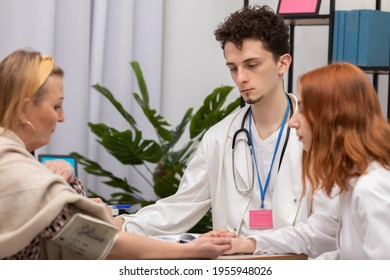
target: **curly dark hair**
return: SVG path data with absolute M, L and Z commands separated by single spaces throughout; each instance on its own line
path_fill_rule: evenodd
M 222 49 L 224 49 L 226 42 L 232 42 L 241 50 L 244 39 L 257 39 L 263 42 L 264 48 L 272 53 L 275 59 L 277 59 L 284 54 L 289 53 L 289 28 L 284 22 L 283 17 L 277 14 L 267 5 L 261 6 L 256 5 L 243 8 L 233 13 L 222 22 L 214 32 L 216 40 L 220 42 Z

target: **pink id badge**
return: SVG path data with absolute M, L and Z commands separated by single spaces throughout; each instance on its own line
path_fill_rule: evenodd
M 249 222 L 250 228 L 267 229 L 272 229 L 273 227 L 272 210 L 266 210 L 262 209 L 264 210 L 250 210 L 249 215 L 250 215 L 249 220 Z

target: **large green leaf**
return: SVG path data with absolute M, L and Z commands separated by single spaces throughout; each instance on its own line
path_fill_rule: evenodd
M 118 111 L 133 128 L 136 129 L 136 122 L 132 116 L 125 110 L 120 102 L 116 100 L 114 96 L 112 94 L 108 89 L 104 87 L 99 85 L 100 84 L 96 84 L 92 86 L 95 89 L 110 101 Z
M 171 163 L 166 163 L 160 162 L 156 171 L 154 175 L 154 190 L 157 195 L 161 197 L 165 197 L 175 194 L 179 186 L 181 178 L 187 165 L 183 164 L 178 164 L 174 165 Z
M 141 93 L 142 99 L 147 105 L 148 107 L 149 105 L 149 96 L 147 88 L 145 81 L 143 77 L 143 74 L 138 62 L 137 61 L 133 61 L 130 63 L 136 76 L 139 88 Z
M 173 140 L 174 136 L 173 137 L 173 132 L 165 128 L 166 127 L 170 127 L 171 125 L 167 122 L 163 116 L 159 115 L 155 109 L 151 109 L 147 103 L 143 100 L 140 97 L 137 93 L 133 93 L 134 98 L 139 105 L 142 109 L 145 115 L 156 131 L 158 135 L 158 137 L 164 140 L 169 142 Z
M 132 165 L 139 165 L 148 162 L 156 163 L 160 161 L 162 156 L 162 149 L 154 140 L 142 140 L 142 132 L 137 130 L 133 133 L 132 131 L 128 130 L 121 132 L 102 123 L 98 124 L 89 123 L 92 132 L 94 132 L 100 139 L 98 141 L 105 149 L 122 163 Z
M 234 87 L 228 86 L 223 86 L 215 89 L 211 94 L 206 97 L 203 104 L 194 115 L 191 121 L 190 126 L 190 135 L 191 139 L 192 139 L 200 135 L 203 136 L 204 132 L 212 126 L 221 120 L 234 110 L 240 106 L 240 98 L 237 99 L 232 103 L 225 109 L 222 108 L 225 102 L 227 97 L 233 88 Z
M 173 139 L 165 144 L 162 145 L 163 151 L 163 153 L 167 155 L 172 148 L 173 150 L 173 148 L 180 139 L 183 134 L 184 133 L 188 123 L 190 122 L 192 117 L 192 113 L 193 109 L 191 108 L 186 111 L 186 112 L 178 126 L 177 126 L 173 132 Z
M 180 178 L 176 178 L 174 174 L 168 174 L 163 177 L 158 178 L 154 179 L 154 190 L 156 194 L 160 197 L 167 197 L 172 195 L 176 193 L 178 186 L 180 182 Z
M 132 93 L 134 98 L 143 111 L 145 115 L 156 131 L 158 135 L 159 139 L 164 139 L 162 140 L 170 142 L 174 139 L 173 132 L 166 128 L 171 126 L 165 119 L 163 116 L 159 115 L 155 109 L 150 108 L 149 101 L 149 96 L 146 84 L 144 80 L 142 71 L 137 61 L 132 61 L 131 65 L 136 76 L 141 94 L 141 96 L 136 93 Z
M 93 133 L 97 136 L 99 137 L 97 138 L 101 138 L 106 134 L 111 134 L 115 132 L 119 132 L 114 128 L 110 127 L 103 123 L 94 124 L 90 122 L 89 121 L 88 125 Z
M 138 203 L 142 203 L 145 201 L 141 196 L 141 192 L 136 188 L 130 185 L 129 184 L 126 178 L 122 179 L 114 175 L 109 171 L 108 171 L 103 168 L 97 163 L 83 156 L 76 152 L 72 152 L 71 155 L 76 156 L 78 163 L 83 166 L 85 171 L 90 174 L 97 175 L 95 176 L 110 178 L 104 182 L 104 183 L 113 187 L 121 189 L 126 195 L 126 200 L 120 203 L 129 203 L 133 204 Z M 90 194 L 97 196 L 97 194 L 89 191 Z M 109 199 L 107 200 L 105 201 L 110 201 Z
M 191 158 L 195 151 L 199 143 L 199 142 L 190 140 L 192 141 L 187 142 L 187 144 L 181 149 L 170 153 L 170 161 L 173 163 L 171 164 L 177 165 L 181 163 L 187 165 L 189 159 Z
M 105 148 L 108 152 L 118 159 L 121 163 L 126 164 L 135 165 L 144 164 L 145 160 L 147 162 L 156 163 L 160 161 L 162 155 L 162 151 L 160 146 L 155 141 L 151 140 L 143 140 L 141 131 L 136 131 L 134 135 L 130 130 L 128 130 L 121 132 L 115 132 L 112 134 L 104 134 L 100 142 Z

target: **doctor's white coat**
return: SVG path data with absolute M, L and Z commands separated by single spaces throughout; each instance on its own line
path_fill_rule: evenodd
M 124 228 L 128 231 L 150 236 L 179 234 L 187 231 L 199 221 L 211 207 L 214 229 L 230 227 L 235 229 L 236 233 L 241 236 L 255 235 L 259 230 L 242 229 L 242 221 L 245 217 L 251 196 L 251 192 L 244 194 L 240 194 L 235 187 L 232 168 L 232 139 L 235 132 L 240 129 L 242 120 L 248 107 L 245 107 L 231 114 L 206 132 L 194 156 L 183 175 L 179 188 L 176 194 L 158 201 L 153 205 L 142 208 L 135 214 L 121 216 L 125 221 Z M 332 201 L 322 196 L 314 196 L 314 201 L 310 204 L 310 190 L 302 199 L 301 166 L 301 160 L 302 146 L 296 135 L 295 129 L 291 129 L 283 159 L 273 187 L 272 198 L 273 224 L 275 229 L 295 224 L 299 222 L 306 221 L 313 211 L 322 208 L 329 208 Z M 238 171 L 241 175 L 238 179 L 247 177 L 248 167 L 247 155 L 243 153 L 234 156 L 242 157 L 242 164 L 237 165 Z M 275 167 L 279 165 L 280 152 L 286 137 L 287 124 L 280 142 L 280 146 Z M 239 138 L 245 138 L 244 133 L 240 133 Z

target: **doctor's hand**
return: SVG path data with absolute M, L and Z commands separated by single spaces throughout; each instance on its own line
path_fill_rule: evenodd
M 199 236 L 202 237 L 228 237 L 233 238 L 237 237 L 236 233 L 225 228 L 221 228 L 223 229 L 216 229 L 209 232 L 205 233 Z
M 256 242 L 254 239 L 250 238 L 244 238 L 236 237 L 238 238 L 233 238 L 231 239 L 232 243 L 232 248 L 224 253 L 227 255 L 236 254 L 253 254 L 256 248 Z

